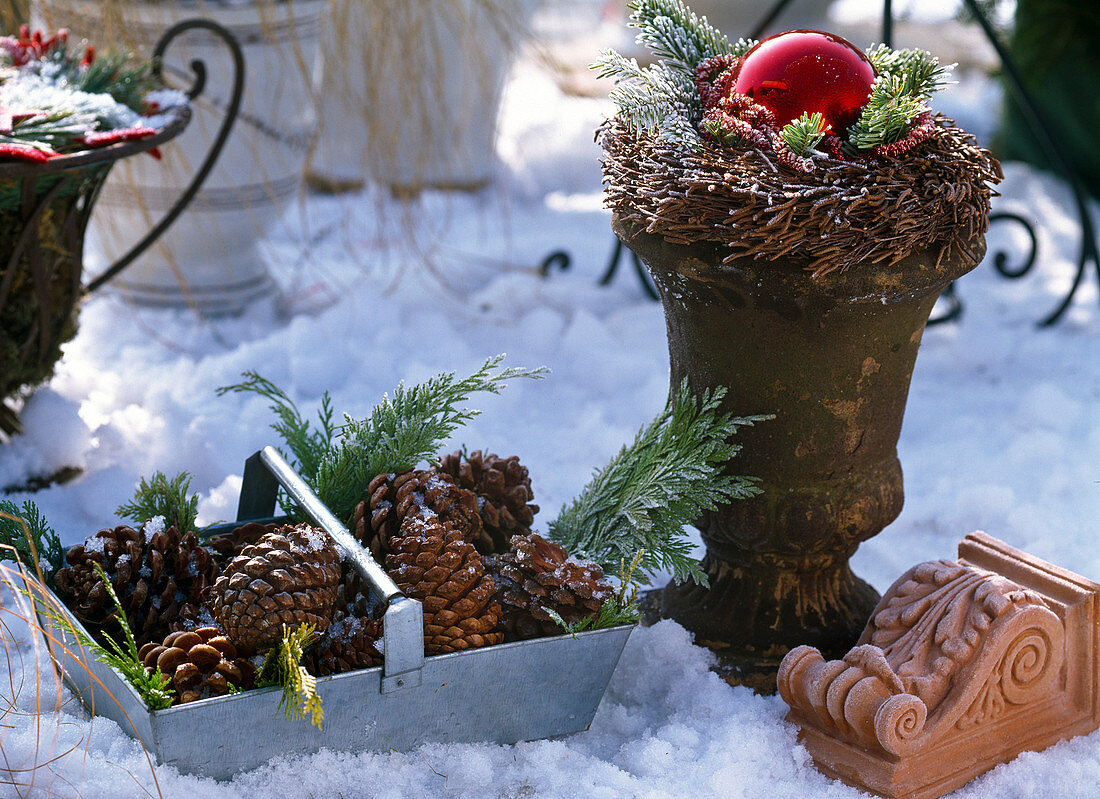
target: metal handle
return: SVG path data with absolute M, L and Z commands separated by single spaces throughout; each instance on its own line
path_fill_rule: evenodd
M 388 605 L 392 600 L 404 596 L 402 592 L 367 550 L 363 548 L 343 523 L 337 519 L 275 448 L 268 446 L 259 452 L 260 459 L 284 489 L 329 536 L 340 545 L 348 558 L 381 599 Z
M 424 654 L 422 605 L 417 601 L 407 598 L 367 550 L 363 548 L 343 523 L 338 520 L 274 447 L 267 446 L 249 459 L 249 464 L 262 463 L 281 486 L 305 511 L 309 517 L 335 541 L 355 568 L 387 606 L 383 619 L 383 637 L 384 659 L 381 692 L 386 693 L 420 685 Z
M 216 137 L 195 177 L 172 207 L 150 232 L 129 251 L 88 285 L 86 291 L 92 293 L 121 272 L 148 249 L 179 217 L 198 192 L 222 151 L 238 115 L 242 100 L 245 75 L 245 67 L 242 49 L 235 36 L 223 26 L 207 19 L 189 19 L 176 24 L 166 31 L 156 45 L 153 52 L 154 74 L 159 78 L 163 67 L 162 58 L 172 41 L 185 32 L 198 29 L 208 30 L 224 42 L 232 54 L 234 69 L 232 91 L 224 119 Z M 189 64 L 195 76 L 193 84 L 186 94 L 192 101 L 202 93 L 206 82 L 206 68 L 204 62 L 196 59 Z

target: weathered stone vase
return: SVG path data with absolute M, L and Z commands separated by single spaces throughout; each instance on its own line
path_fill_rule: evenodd
M 739 431 L 737 439 L 743 448 L 728 468 L 760 479 L 761 494 L 705 514 L 697 523 L 707 550 L 703 562 L 711 586 L 672 583 L 647 597 L 647 613 L 680 622 L 719 655 L 722 675 L 730 682 L 773 693 L 779 662 L 792 647 L 807 644 L 839 659 L 855 644 L 879 598 L 875 590 L 852 573 L 848 561 L 861 542 L 877 534 L 898 515 L 903 505 L 902 472 L 896 450 L 914 363 L 927 319 L 936 300 L 949 283 L 974 268 L 984 253 L 984 239 L 972 240 L 968 256 L 936 262 L 936 251 L 917 253 L 892 266 L 866 263 L 815 278 L 798 258 L 722 261 L 727 250 L 715 244 L 675 245 L 615 215 L 614 232 L 646 265 L 661 295 L 667 326 L 673 387 L 688 377 L 694 390 L 725 386 L 724 410 L 738 415 L 775 414 L 775 419 Z

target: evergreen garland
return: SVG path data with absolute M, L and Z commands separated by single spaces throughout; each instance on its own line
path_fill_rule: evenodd
M 720 388 L 704 393 L 697 401 L 685 379 L 657 418 L 638 433 L 633 443 L 623 449 L 549 525 L 549 534 L 575 557 L 594 561 L 607 571 L 642 552 L 637 566 L 643 573 L 659 569 L 670 571 L 678 582 L 690 578 L 705 586 L 708 578 L 691 555 L 692 547 L 682 528 L 696 520 L 702 510 L 714 510 L 722 503 L 760 493 L 753 479 L 725 473 L 726 464 L 741 448 L 731 441 L 737 429 L 769 417 L 733 417 L 717 411 L 726 390 Z

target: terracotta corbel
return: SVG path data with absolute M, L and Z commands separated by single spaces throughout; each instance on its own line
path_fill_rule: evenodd
M 1100 711 L 1097 706 L 1098 604 L 1099 585 L 1044 562 L 979 532 L 960 541 L 958 561 L 933 561 L 917 565 L 897 580 L 878 604 L 857 645 L 842 660 L 826 661 L 814 647 L 797 647 L 784 658 L 778 676 L 778 691 L 791 708 L 787 718 L 801 726 L 801 737 L 820 771 L 886 797 L 929 799 L 948 793 L 976 776 L 1026 750 L 1035 750 L 1100 727 Z

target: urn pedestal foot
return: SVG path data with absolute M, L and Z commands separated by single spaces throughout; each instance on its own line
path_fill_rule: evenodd
M 691 581 L 668 583 L 664 588 L 648 591 L 641 602 L 646 624 L 665 618 L 674 619 L 695 635 L 695 644 L 709 648 L 719 657 L 716 672 L 732 685 L 745 685 L 760 693 L 774 694 L 779 665 L 790 648 L 784 641 L 807 641 L 833 659 L 841 657 L 857 641 L 880 597 L 873 588 L 853 573 L 845 561 L 807 571 L 726 562 L 707 554 L 702 563 L 711 583 L 705 588 Z

